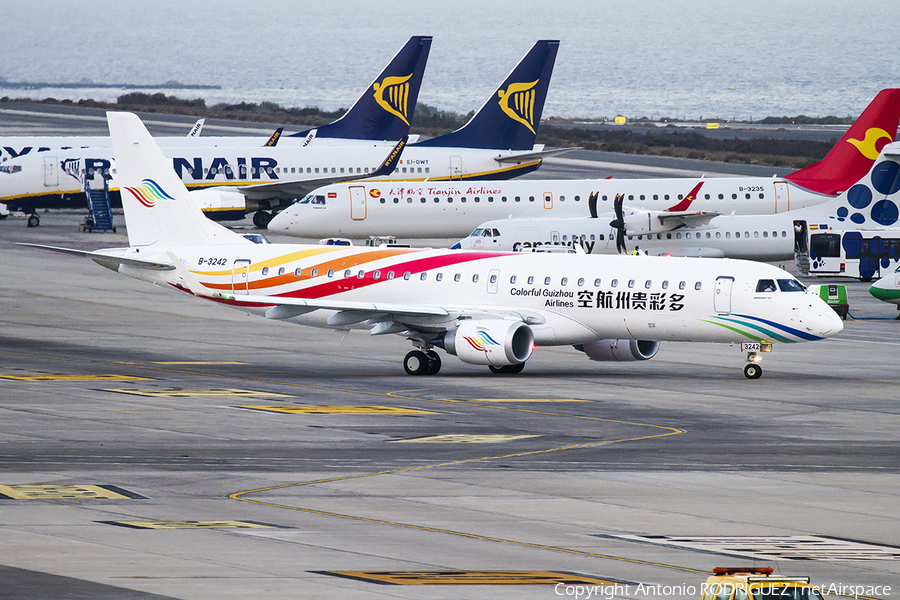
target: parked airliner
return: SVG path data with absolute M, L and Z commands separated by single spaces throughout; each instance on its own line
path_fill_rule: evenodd
M 710 182 L 702 179 L 682 201 L 664 210 L 632 209 L 620 203 L 618 210 L 588 217 L 556 218 L 502 219 L 485 222 L 453 247 L 457 249 L 514 251 L 578 246 L 587 253 L 609 254 L 639 250 L 654 255 L 740 258 L 767 261 L 785 261 L 794 259 L 795 249 L 805 246 L 808 229 L 872 230 L 897 228 L 900 218 L 900 143 L 892 143 L 883 147 L 878 158 L 867 173 L 847 191 L 825 203 L 777 214 L 761 215 L 727 215 L 694 209 L 693 201 Z M 589 197 L 589 204 L 596 203 L 596 199 Z
M 697 183 L 696 179 L 674 178 L 670 179 L 482 181 L 476 183 L 454 182 L 435 182 L 382 184 L 374 182 L 346 182 L 318 189 L 280 214 L 270 225 L 270 229 L 301 237 L 339 236 L 353 238 L 390 235 L 406 238 L 463 237 L 483 222 L 502 218 L 577 217 L 613 211 L 612 203 L 617 194 L 624 194 L 628 208 L 660 211 L 683 199 Z M 742 215 L 779 213 L 826 202 L 847 189 L 868 172 L 882 147 L 894 138 L 900 118 L 900 89 L 882 90 L 826 157 L 820 162 L 785 177 L 723 177 L 706 179 L 691 208 L 697 210 Z M 597 196 L 596 207 L 587 201 L 594 192 Z
M 354 179 L 369 173 L 392 148 L 383 144 L 323 145 L 313 144 L 302 146 L 255 147 L 163 148 L 183 182 L 191 189 L 208 189 L 200 200 L 207 215 L 218 220 L 242 218 L 248 212 L 255 211 L 254 224 L 265 228 L 273 213 L 316 188 L 337 181 Z M 406 147 L 399 167 L 387 178 L 429 180 L 512 177 L 539 168 L 543 157 L 563 150 L 544 152 L 534 141 L 557 52 L 558 40 L 542 40 L 537 42 L 483 107 L 461 130 Z M 114 193 L 118 188 L 110 150 L 92 149 L 89 154 L 84 151 L 28 156 L 6 162 L 0 169 L 13 177 L 0 177 L 0 202 L 16 205 L 32 206 L 77 196 L 82 192 L 84 173 L 111 172 Z M 385 113 L 389 107 L 395 117 L 409 115 L 416 97 L 408 93 L 410 84 L 405 78 L 387 77 L 371 86 L 376 102 L 366 98 L 334 124 L 318 129 L 336 138 L 335 128 L 354 130 L 356 121 L 366 122 L 353 111 Z M 387 85 L 398 87 L 397 91 L 385 89 Z
M 536 346 L 572 345 L 594 360 L 645 360 L 654 357 L 661 340 L 740 343 L 748 359 L 743 371 L 748 379 L 761 376 L 758 352 L 770 350 L 773 343 L 792 343 L 819 340 L 838 334 L 843 322 L 819 297 L 805 293 L 801 284 L 784 271 L 761 263 L 683 258 L 592 257 L 560 254 L 533 255 L 422 249 L 383 249 L 283 244 L 256 244 L 204 217 L 137 116 L 127 113 L 107 114 L 121 181 L 130 247 L 94 251 L 54 248 L 49 249 L 85 256 L 119 273 L 176 289 L 265 318 L 339 330 L 362 329 L 373 335 L 393 333 L 406 337 L 415 347 L 402 362 L 410 375 L 437 374 L 442 362 L 434 348 L 441 348 L 467 363 L 488 366 L 495 373 L 519 373 Z

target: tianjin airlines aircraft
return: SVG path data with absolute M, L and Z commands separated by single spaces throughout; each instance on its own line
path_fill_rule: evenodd
M 436 347 L 471 364 L 488 366 L 495 373 L 519 373 L 536 346 L 572 345 L 594 360 L 645 360 L 654 357 L 661 340 L 740 343 L 749 360 L 743 370 L 748 379 L 761 376 L 758 351 L 770 350 L 773 344 L 820 340 L 840 333 L 843 324 L 831 308 L 784 271 L 761 263 L 683 258 L 592 257 L 562 254 L 533 255 L 442 250 L 383 249 L 283 244 L 256 244 L 204 217 L 138 118 L 128 113 L 107 114 L 121 181 L 130 247 L 91 251 L 50 248 L 58 251 L 85 256 L 119 273 L 176 289 L 268 319 L 341 330 L 362 329 L 373 335 L 396 334 L 406 337 L 415 347 L 402 362 L 410 375 L 435 375 L 442 365 Z

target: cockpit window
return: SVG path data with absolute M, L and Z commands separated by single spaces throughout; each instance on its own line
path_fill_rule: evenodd
M 297 204 L 309 204 L 314 196 L 314 194 L 309 194 L 297 202 Z
M 482 234 L 484 230 L 481 228 L 476 228 L 470 235 L 470 237 L 480 237 Z
M 768 279 L 760 279 L 757 285 L 756 292 L 759 293 L 772 293 L 777 291 L 776 285 L 774 280 Z
M 806 290 L 801 283 L 794 279 L 778 279 L 778 284 L 782 292 L 803 292 Z
M 485 228 L 483 234 L 481 234 L 485 237 L 492 237 L 491 229 L 489 228 Z
M 302 204 L 325 205 L 325 195 L 309 194 L 297 202 L 297 204 Z

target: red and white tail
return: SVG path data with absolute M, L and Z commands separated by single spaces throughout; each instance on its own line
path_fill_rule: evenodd
M 785 177 L 797 185 L 815 192 L 835 196 L 847 190 L 868 173 L 884 146 L 895 140 L 900 120 L 900 89 L 884 89 L 878 94 L 823 160 L 791 174 Z

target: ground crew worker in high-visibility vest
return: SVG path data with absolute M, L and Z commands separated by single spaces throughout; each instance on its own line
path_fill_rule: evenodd
M 639 247 L 640 246 L 635 246 L 635 248 L 631 254 L 637 256 L 641 255 L 641 253 Z

